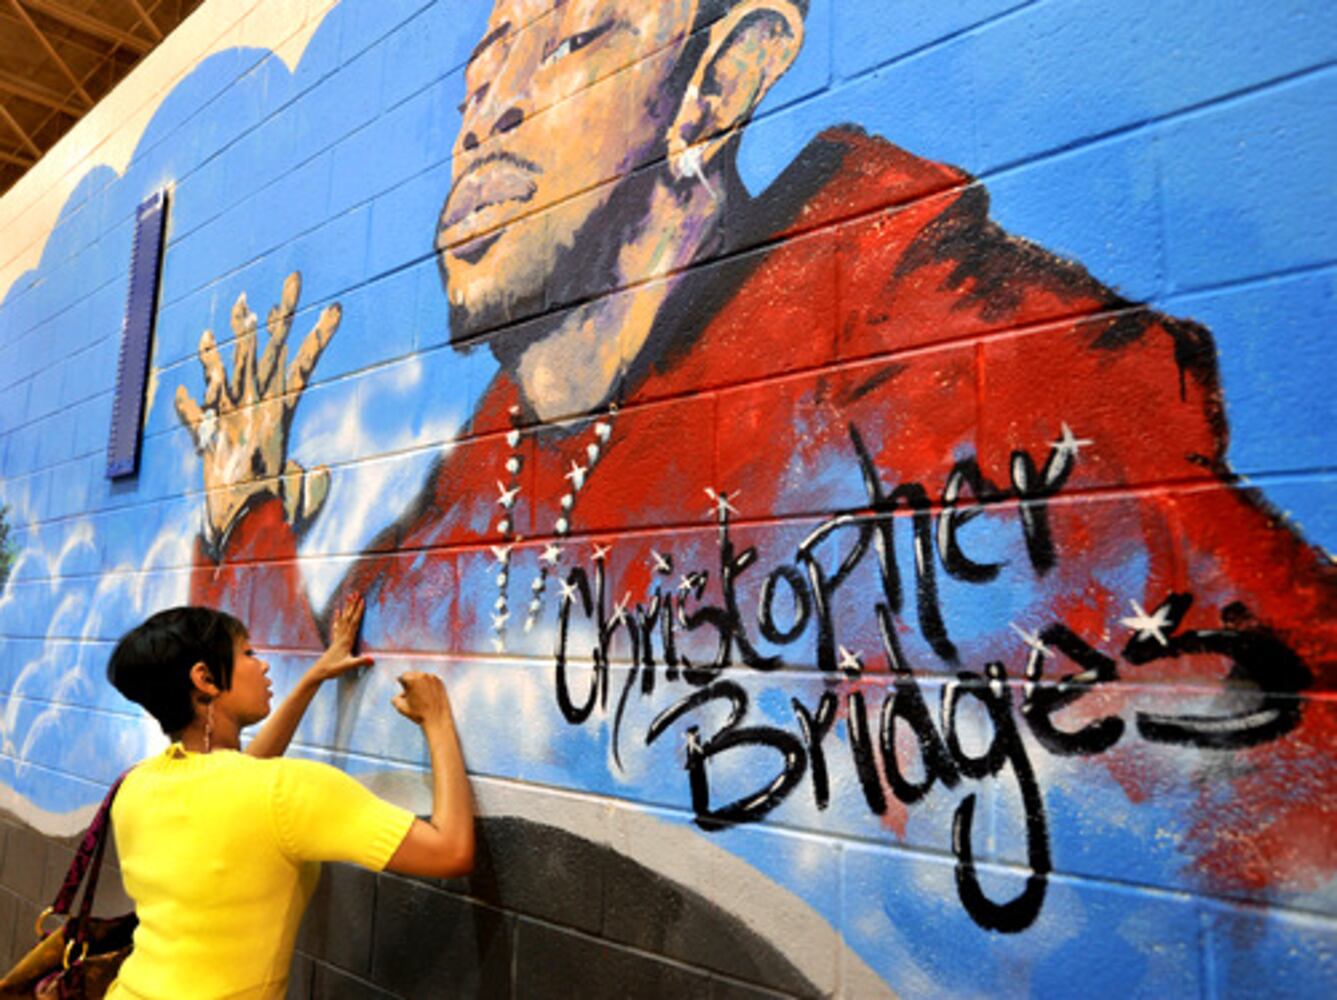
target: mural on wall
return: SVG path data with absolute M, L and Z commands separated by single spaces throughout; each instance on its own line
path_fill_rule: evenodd
M 436 245 L 455 343 L 485 342 L 501 366 L 472 413 L 469 439 L 436 464 L 423 491 L 350 569 L 328 606 L 350 588 L 369 595 L 369 647 L 540 652 L 552 652 L 553 699 L 571 726 L 610 719 L 612 766 L 660 739 L 686 747 L 682 794 L 703 830 L 761 819 L 795 794 L 829 805 L 828 756 L 850 755 L 866 809 L 896 828 L 923 798 L 956 794 L 951 843 L 961 906 L 980 927 L 1011 933 L 1029 928 L 1043 908 L 1052 849 L 1044 796 L 1018 727 L 1025 725 L 1041 753 L 1098 758 L 1125 741 L 1188 746 L 1255 761 L 1332 745 L 1328 720 L 1307 715 L 1300 692 L 1332 677 L 1334 589 L 1331 567 L 1231 476 L 1211 334 L 1123 299 L 1081 269 L 992 224 L 985 191 L 966 174 L 847 127 L 823 132 L 764 194 L 751 198 L 734 167 L 739 129 L 797 54 L 804 32 L 802 3 L 608 3 L 573 5 L 531 23 L 523 3 L 498 3 L 467 68 L 464 111 Z M 181 386 L 176 408 L 195 433 L 209 494 L 193 599 L 246 610 L 268 638 L 287 648 L 313 642 L 322 612 L 307 606 L 295 541 L 325 487 L 287 460 L 286 434 L 305 381 L 339 322 L 328 308 L 282 377 L 300 280 L 293 274 L 268 318 L 269 342 L 257 363 L 257 318 L 239 298 L 231 322 L 238 344 L 231 378 L 209 333 L 199 347 L 206 385 L 202 409 Z M 1190 851 L 1204 877 L 1233 888 L 1242 851 L 1262 856 L 1286 842 L 1297 872 L 1314 864 L 1302 838 L 1313 817 L 1253 767 L 1204 787 Z M 1015 783 L 1027 876 L 1021 892 L 990 895 L 975 875 L 977 787 L 988 781 Z M 738 677 L 753 672 L 787 695 L 784 670 L 813 666 L 830 680 L 815 703 L 794 696 L 790 713 L 758 712 Z M 957 728 L 970 700 L 988 717 L 987 745 L 968 750 Z M 733 788 L 711 776 L 752 749 L 772 755 Z M 1211 822 L 1227 787 L 1248 830 Z M 792 241 L 712 267 L 691 265 L 793 235 Z M 648 725 L 627 725 L 629 700 L 654 706 Z M 1120 681 L 1195 689 L 1124 693 Z M 807 373 L 778 386 L 756 380 L 790 369 Z M 693 396 L 716 383 L 733 389 L 707 401 Z M 932 697 L 915 677 L 945 677 Z M 715 530 L 689 530 L 707 508 Z
M 1109 957 L 1125 986 L 1197 984 L 1198 917 L 1178 893 L 1291 903 L 1330 914 L 1337 581 L 1331 560 L 1231 465 L 1226 396 L 1212 331 L 1193 319 L 1121 294 L 1080 262 L 1013 233 L 990 215 L 992 183 L 909 147 L 892 129 L 829 123 L 771 172 L 763 185 L 745 165 L 745 142 L 812 42 L 814 17 L 803 0 L 497 1 L 468 40 L 462 76 L 436 85 L 462 99 L 447 172 L 424 173 L 430 192 L 394 219 L 413 234 L 432 279 L 408 292 L 375 289 L 349 299 L 311 277 L 337 244 L 316 239 L 263 270 L 241 269 L 209 291 L 222 320 L 198 338 L 198 359 L 160 372 L 157 420 L 178 420 L 193 446 L 161 472 L 177 494 L 145 568 L 165 567 L 161 593 L 135 593 L 135 608 L 173 597 L 225 607 L 248 621 L 258 644 L 290 654 L 318 644 L 330 610 L 351 590 L 367 595 L 364 645 L 390 667 L 343 693 L 326 749 L 347 752 L 354 769 L 413 761 L 413 733 L 398 730 L 381 704 L 397 657 L 440 656 L 453 691 L 520 691 L 525 733 L 488 698 L 465 727 L 470 766 L 477 772 L 613 795 L 668 816 L 749 863 L 840 928 L 845 943 L 895 989 L 986 989 L 1023 947 L 1034 968 L 1063 968 L 1072 945 Z M 408 406 L 391 391 L 346 391 L 411 298 L 412 324 L 437 315 L 446 330 L 402 376 L 416 388 Z M 358 419 L 414 427 L 384 451 L 404 469 L 359 498 L 346 431 Z M 184 291 L 168 243 L 166 338 L 215 324 Z M 847 845 L 845 856 L 800 863 L 805 837 Z M 1132 882 L 1170 891 L 1143 896 L 1088 891 Z M 795 831 L 794 844 L 749 839 L 749 831 Z M 191 212 L 192 186 L 181 184 L 173 211 Z

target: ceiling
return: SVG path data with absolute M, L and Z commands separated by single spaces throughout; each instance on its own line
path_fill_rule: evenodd
M 0 0 L 0 195 L 7 191 L 47 150 L 203 0 Z

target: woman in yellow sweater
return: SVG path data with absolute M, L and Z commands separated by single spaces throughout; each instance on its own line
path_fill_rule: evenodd
M 112 817 L 124 884 L 139 917 L 133 950 L 108 994 L 109 1000 L 267 1000 L 284 996 L 296 931 L 324 860 L 353 862 L 371 869 L 440 877 L 466 874 L 472 866 L 474 845 L 471 797 L 447 697 L 440 679 L 424 673 L 404 673 L 393 705 L 424 730 L 433 772 L 433 812 L 429 822 L 380 799 L 339 770 L 325 764 L 280 758 L 321 682 L 372 661 L 353 652 L 363 604 L 354 597 L 334 616 L 329 647 L 241 753 L 241 729 L 269 717 L 271 689 L 267 664 L 255 655 L 243 624 L 228 614 L 205 608 L 178 608 L 156 614 L 120 640 L 108 665 L 108 677 L 123 695 L 147 708 L 174 741 L 167 751 L 138 765 L 128 774 L 114 802 Z

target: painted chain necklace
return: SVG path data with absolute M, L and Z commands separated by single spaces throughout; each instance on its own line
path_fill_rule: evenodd
M 559 511 L 552 529 L 556 539 L 546 545 L 540 555 L 538 575 L 531 581 L 531 596 L 527 606 L 524 626 L 526 633 L 532 630 L 541 611 L 549 580 L 561 557 L 561 542 L 571 534 L 576 503 L 596 465 L 608 448 L 617 412 L 616 404 L 609 404 L 604 414 L 596 418 L 587 432 L 583 450 L 584 464 L 573 458 L 565 475 L 569 485 L 559 501 Z M 496 482 L 499 493 L 496 503 L 503 509 L 496 527 L 503 540 L 492 548 L 498 567 L 496 579 L 497 594 L 492 614 L 493 647 L 498 652 L 504 652 L 507 624 L 511 616 L 509 589 L 511 572 L 511 550 L 522 540 L 515 530 L 514 508 L 521 490 L 520 475 L 524 461 L 519 447 L 523 432 L 520 425 L 521 408 L 517 404 L 509 409 L 510 428 L 505 437 L 509 452 L 503 466 L 504 477 Z

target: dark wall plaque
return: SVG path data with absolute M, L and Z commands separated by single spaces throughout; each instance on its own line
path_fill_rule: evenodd
M 160 191 L 143 201 L 138 208 L 131 266 L 131 275 L 108 448 L 107 477 L 115 479 L 134 475 L 137 470 L 141 440 L 145 390 L 157 305 L 167 205 L 166 192 Z

